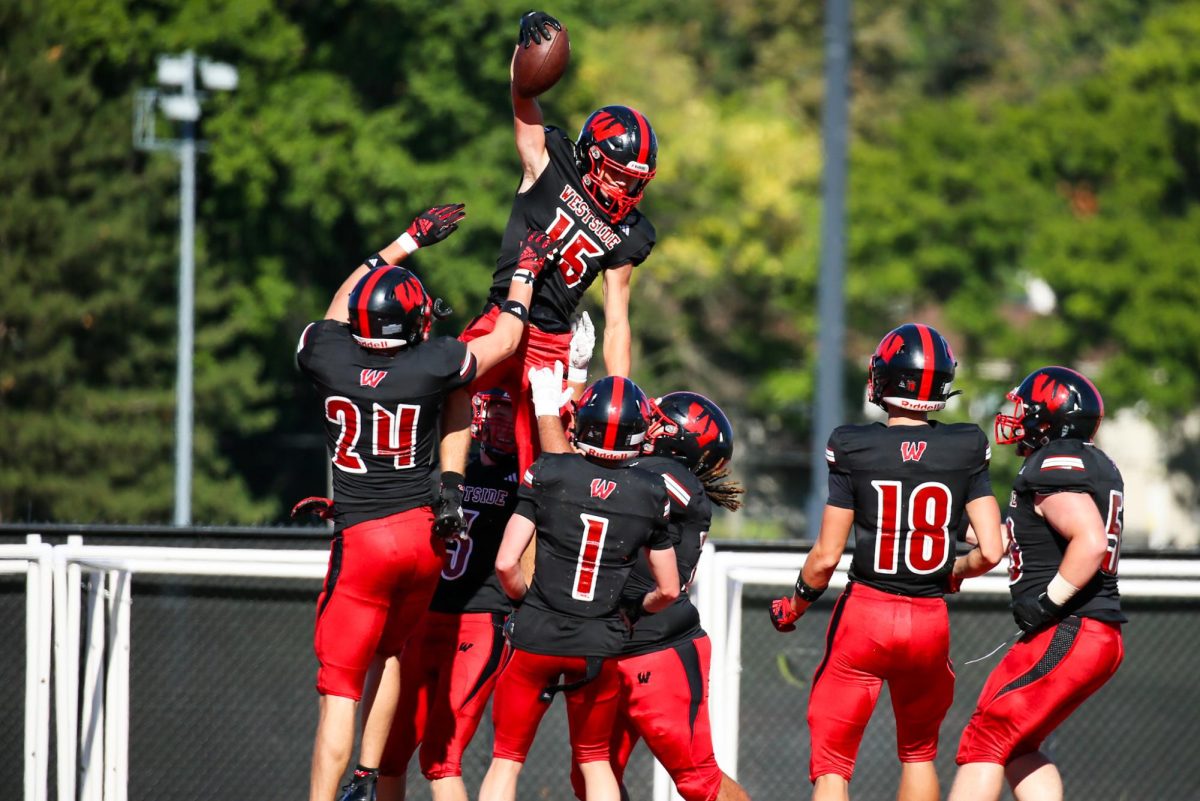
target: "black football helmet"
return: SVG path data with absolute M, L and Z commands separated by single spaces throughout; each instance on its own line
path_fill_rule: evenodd
M 959 393 L 950 391 L 957 364 L 950 345 L 942 335 L 930 326 L 918 323 L 907 323 L 889 332 L 881 341 L 870 359 L 868 367 L 868 385 L 869 401 L 886 410 L 890 406 L 913 411 L 936 411 L 944 409 L 948 398 Z
M 348 299 L 350 329 L 357 342 L 363 347 L 371 349 L 388 349 L 415 345 L 425 340 L 431 325 L 433 302 L 417 276 L 407 269 L 396 266 L 386 266 L 369 271 L 362 277 L 351 292 Z
M 1025 456 L 1056 439 L 1077 439 L 1090 442 L 1094 437 L 1104 415 L 1103 398 L 1090 380 L 1080 373 L 1062 366 L 1047 366 L 1034 371 L 1005 396 L 1015 404 L 1012 415 L 997 414 L 995 420 L 995 439 L 998 444 L 1016 444 L 1018 454 Z
M 681 462 L 699 477 L 719 471 L 726 466 L 733 453 L 733 433 L 731 423 L 717 404 L 704 396 L 693 392 L 681 391 L 667 394 L 651 402 L 651 419 L 643 451 L 648 454 L 673 458 Z
M 476 393 L 472 398 L 472 421 L 470 427 L 470 434 L 495 461 L 502 461 L 512 457 L 517 452 L 514 430 L 514 411 L 511 399 L 507 392 L 498 388 Z
M 610 376 L 601 379 L 586 388 L 578 403 L 573 424 L 573 440 L 575 447 L 585 455 L 601 460 L 618 460 L 633 457 L 639 454 L 646 435 L 647 423 L 650 412 L 646 396 L 629 378 Z
M 623 105 L 614 105 L 601 108 L 592 113 L 585 122 L 576 143 L 576 158 L 584 189 L 613 224 L 622 220 L 640 201 L 646 186 L 656 173 L 657 139 L 649 122 L 639 111 Z

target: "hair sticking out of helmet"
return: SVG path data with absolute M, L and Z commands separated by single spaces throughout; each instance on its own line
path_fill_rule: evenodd
M 907 323 L 891 331 L 881 341 L 868 363 L 868 386 L 869 400 L 886 411 L 890 407 L 912 411 L 927 412 L 943 410 L 949 398 L 959 393 L 951 390 L 957 363 L 948 341 L 931 326 L 918 323 Z
M 514 410 L 510 396 L 503 389 L 496 388 L 479 392 L 472 397 L 472 421 L 470 427 L 471 436 L 480 443 L 481 447 L 493 461 L 502 461 L 513 457 L 517 452 L 514 429 Z
M 351 332 L 358 344 L 367 349 L 390 349 L 415 346 L 427 338 L 432 320 L 432 300 L 415 274 L 399 266 L 386 266 L 368 272 L 359 280 L 348 297 L 349 321 Z
M 573 431 L 573 443 L 582 454 L 597 460 L 620 460 L 637 456 L 640 452 L 646 433 L 649 408 L 646 396 L 629 378 L 610 376 L 601 379 L 585 389 L 576 407 Z
M 995 420 L 995 439 L 998 444 L 1016 444 L 1018 454 L 1025 456 L 1057 439 L 1075 439 L 1092 442 L 1104 415 L 1103 399 L 1093 383 L 1079 372 L 1062 366 L 1047 366 L 1034 371 L 1006 396 L 1013 404 L 1013 414 L 997 414 Z
M 576 143 L 576 157 L 584 189 L 598 208 L 615 224 L 625 218 L 639 203 L 646 187 L 656 174 L 657 140 L 649 121 L 637 110 L 622 105 L 604 106 L 592 113 L 585 122 Z

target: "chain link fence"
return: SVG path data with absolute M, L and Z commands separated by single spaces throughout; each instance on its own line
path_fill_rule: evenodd
M 227 797 L 300 798 L 307 794 L 308 766 L 317 711 L 312 631 L 319 583 L 309 580 L 154 576 L 133 577 L 129 799 L 143 801 L 168 797 L 181 801 Z M 1200 652 L 1200 597 L 1193 599 L 1127 599 L 1126 659 L 1118 675 L 1053 736 L 1049 750 L 1061 764 L 1069 798 L 1200 800 L 1200 760 L 1195 759 L 1194 731 L 1200 716 L 1200 687 L 1191 674 Z M 794 801 L 808 796 L 808 738 L 805 719 L 809 680 L 822 655 L 832 597 L 820 601 L 789 636 L 778 635 L 770 626 L 766 610 L 777 589 L 746 586 L 743 602 L 741 698 L 739 722 L 739 778 L 757 801 Z M 937 764 L 946 792 L 952 779 L 957 742 L 985 678 L 1001 654 L 967 666 L 966 661 L 986 654 L 1016 631 L 1002 597 L 957 596 L 951 599 L 952 653 L 958 674 L 955 702 L 945 721 Z M 0 730 L 0 787 L 4 797 L 19 798 L 23 767 L 24 577 L 0 576 L 0 706 L 10 724 Z M 520 799 L 570 798 L 565 704 L 557 699 L 542 725 L 521 780 Z M 856 799 L 894 799 L 899 772 L 890 708 L 885 689 L 863 743 L 851 792 Z M 490 759 L 490 712 L 465 756 L 463 777 L 474 796 Z M 626 774 L 632 800 L 651 798 L 653 761 L 641 746 Z M 409 799 L 429 798 L 414 761 L 409 774 Z M 237 547 L 262 547 L 262 542 L 238 542 Z

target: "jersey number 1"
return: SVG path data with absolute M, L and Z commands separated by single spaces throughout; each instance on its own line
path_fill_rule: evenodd
M 925 482 L 913 489 L 908 499 L 908 524 L 904 544 L 905 564 L 914 574 L 928 574 L 936 572 L 944 565 L 949 553 L 948 523 L 950 519 L 952 496 L 950 489 L 940 482 Z M 873 481 L 872 486 L 876 489 L 878 505 L 877 532 L 874 570 L 882 574 L 896 574 L 899 568 L 901 499 L 902 483 L 898 481 Z
M 580 517 L 584 526 L 572 589 L 572 598 L 582 601 L 592 601 L 594 598 L 600 558 L 603 548 L 609 523 L 607 518 L 582 513 Z

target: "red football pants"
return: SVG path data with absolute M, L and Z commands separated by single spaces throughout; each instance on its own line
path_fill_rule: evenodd
M 319 664 L 317 688 L 321 694 L 361 699 L 365 676 L 374 655 L 398 655 L 409 636 L 424 615 L 437 584 L 445 551 L 444 543 L 432 533 L 433 513 L 427 506 L 351 526 L 334 538 L 324 588 L 318 600 L 314 645 Z
M 837 774 L 850 781 L 863 734 L 885 679 L 888 683 L 897 727 L 897 749 L 900 762 L 928 762 L 936 757 L 939 727 L 952 702 L 955 677 L 949 659 L 949 625 L 947 608 L 943 598 L 915 598 L 885 593 L 856 582 L 849 585 L 837 602 L 827 631 L 827 651 L 814 676 L 807 716 L 811 738 L 810 781 L 827 774 Z
M 1037 751 L 1044 739 L 1114 675 L 1123 659 L 1124 651 L 1120 625 L 1086 618 L 1070 617 L 1055 626 L 1024 637 L 1012 647 L 990 675 L 982 690 L 975 710 L 962 736 L 956 760 L 959 765 L 976 762 L 1006 764 L 1023 755 Z
M 615 728 L 610 739 L 610 761 L 617 778 L 620 782 L 637 741 L 644 738 L 651 752 L 669 773 L 681 797 L 687 801 L 713 801 L 719 792 L 723 776 L 713 752 L 708 705 L 708 684 L 712 644 L 706 635 L 677 646 L 646 654 L 619 658 L 616 665 L 620 680 L 620 700 Z M 571 779 L 576 798 L 584 799 L 583 775 L 573 761 Z
M 578 681 L 586 675 L 586 659 L 582 657 L 540 655 L 510 647 L 508 659 L 497 681 L 493 703 L 494 757 L 523 763 L 533 742 L 536 730 L 550 704 L 540 700 L 543 689 L 550 685 Z M 617 710 L 619 681 L 614 660 L 606 659 L 598 676 L 577 689 L 565 692 L 569 728 L 573 759 L 579 763 L 609 760 L 609 742 Z
M 462 775 L 461 758 L 477 729 L 496 680 L 503 650 L 503 614 L 489 612 L 456 614 L 429 612 L 405 647 L 401 661 L 401 692 L 391 731 L 380 766 L 381 776 L 404 776 L 413 752 L 420 746 L 419 760 L 422 773 L 429 780 Z
M 540 452 L 540 447 L 527 372 L 532 368 L 552 367 L 555 361 L 562 362 L 565 370 L 569 365 L 571 333 L 552 334 L 544 332 L 532 325 L 528 325 L 516 352 L 511 356 L 474 380 L 469 389 L 473 393 L 498 387 L 508 392 L 512 400 L 514 411 L 514 435 L 518 451 L 518 475 L 524 475 L 525 470 L 535 461 Z M 492 331 L 501 312 L 498 307 L 493 307 L 470 323 L 458 339 L 468 342 Z

